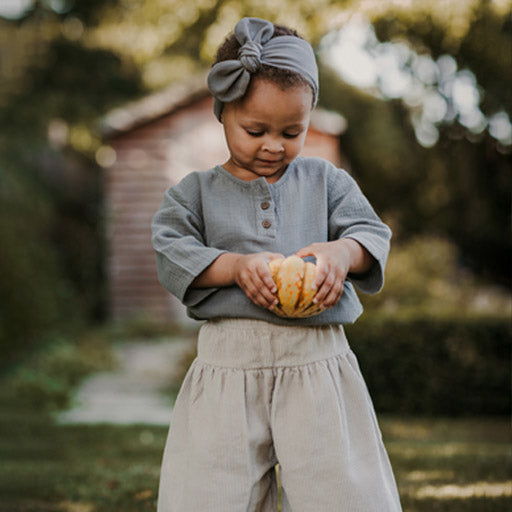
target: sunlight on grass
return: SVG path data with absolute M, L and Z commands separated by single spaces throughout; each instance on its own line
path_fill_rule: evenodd
M 483 456 L 487 457 L 505 455 L 512 455 L 509 450 L 505 450 L 502 446 L 484 442 L 477 445 L 471 443 L 449 442 L 448 443 L 438 444 L 437 445 L 413 443 L 409 445 L 403 443 L 398 446 L 391 446 L 389 450 L 404 459 L 414 459 L 422 457 L 439 460 L 444 459 L 451 459 L 460 456 Z
M 380 422 L 397 481 L 404 512 L 508 512 L 512 491 L 511 471 L 512 459 L 512 438 L 509 422 L 504 418 L 402 418 L 384 417 Z
M 455 473 L 450 470 L 438 470 L 424 471 L 416 470 L 406 474 L 405 480 L 413 482 L 433 481 L 438 480 L 455 479 Z
M 61 510 L 64 512 L 93 512 L 96 510 L 94 505 L 86 503 L 74 503 L 65 501 L 60 504 Z
M 489 498 L 508 497 L 512 497 L 512 480 L 503 482 L 488 482 L 482 481 L 464 485 L 458 485 L 452 484 L 435 486 L 431 485 L 427 485 L 419 488 L 414 496 L 418 499 L 433 498 L 440 500 L 451 499 Z

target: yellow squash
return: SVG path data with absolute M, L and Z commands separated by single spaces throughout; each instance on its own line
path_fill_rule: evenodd
M 314 263 L 306 262 L 297 256 L 289 256 L 291 257 L 277 259 L 270 261 L 269 266 L 272 277 L 277 287 L 277 296 L 280 302 L 273 308 L 273 312 L 280 316 L 285 317 L 302 318 L 312 316 L 321 313 L 325 308 L 317 305 L 312 302 L 316 294 L 312 287 L 316 271 L 316 267 Z

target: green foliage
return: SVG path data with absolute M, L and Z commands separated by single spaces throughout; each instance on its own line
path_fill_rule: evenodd
M 404 512 L 506 512 L 509 507 L 511 490 L 509 480 L 512 446 L 510 442 L 510 426 L 507 418 L 455 419 L 438 418 L 433 419 L 404 417 L 387 417 L 381 415 L 379 419 L 385 441 L 397 482 Z
M 7 186 L 0 202 L 0 243 L 2 247 L 0 254 L 0 337 L 0 348 L 3 354 L 2 365 L 8 364 L 12 358 L 25 350 L 67 318 L 74 317 L 73 311 L 68 306 L 73 292 L 61 274 L 55 254 L 47 240 L 48 231 L 53 217 L 51 203 L 35 190 L 27 186 L 23 202 L 19 203 L 14 199 Z
M 12 23 L 0 20 L 1 29 L 11 38 L 1 40 L 14 42 L 13 58 L 7 45 L 0 47 L 0 53 L 7 55 L 6 85 L 0 88 L 0 159 L 0 242 L 3 248 L 0 256 L 0 348 L 3 352 L 2 367 L 25 354 L 31 347 L 56 333 L 74 331 L 85 323 L 98 321 L 104 314 L 103 238 L 101 177 L 96 165 L 91 159 L 99 142 L 92 134 L 100 114 L 112 106 L 140 93 L 141 87 L 136 70 L 110 51 L 87 47 L 82 40 L 74 40 L 64 37 L 66 23 L 71 22 L 83 28 L 95 23 L 92 16 L 100 14 L 98 2 L 73 2 L 62 6 L 62 13 L 54 12 L 47 3 L 38 3 L 23 21 Z M 81 156 L 69 149 L 68 143 L 86 154 Z M 25 47 L 18 62 L 14 56 Z
M 484 128 L 477 133 L 463 125 L 458 116 L 445 120 L 437 127 L 440 133 L 439 142 L 428 150 L 419 146 L 415 139 L 409 113 L 417 107 L 404 105 L 399 100 L 381 101 L 341 84 L 330 70 L 322 69 L 321 81 L 323 86 L 321 101 L 327 107 L 341 112 L 347 117 L 349 129 L 341 141 L 353 170 L 379 211 L 394 223 L 399 239 L 420 233 L 430 233 L 450 237 L 458 246 L 464 263 L 486 279 L 511 287 L 510 263 L 512 239 L 503 233 L 510 233 L 510 191 L 512 184 L 511 148 L 496 141 Z M 432 7 L 423 4 L 405 9 L 388 7 L 386 15 L 372 14 L 373 25 L 380 41 L 398 41 L 419 53 L 437 59 L 448 54 L 453 58 L 458 70 L 465 70 L 475 75 L 482 100 L 479 107 L 488 118 L 503 109 L 512 117 L 512 71 L 511 60 L 512 36 L 510 10 L 499 13 L 495 5 L 487 0 L 476 0 L 472 2 L 432 2 Z M 450 95 L 436 82 L 427 87 L 445 97 L 449 109 L 453 107 Z M 405 69 L 411 69 L 415 63 L 411 60 L 403 64 Z
M 345 328 L 349 339 L 358 358 L 377 411 L 405 414 L 448 415 L 463 415 L 508 414 L 510 410 L 509 367 L 512 345 L 512 326 L 509 319 L 476 318 L 454 319 L 425 318 L 414 320 L 379 319 L 373 322 L 369 317 Z
M 188 326 L 180 324 L 170 323 L 162 323 L 143 314 L 139 315 L 134 315 L 117 322 L 111 322 L 104 325 L 97 331 L 99 336 L 105 340 L 114 341 L 121 341 L 143 339 L 166 339 L 174 337 L 190 337 L 195 335 L 197 329 L 194 325 Z
M 0 424 L 0 452 L 2 459 L 0 478 L 1 512 L 60 512 L 64 511 L 125 512 L 141 512 L 155 509 L 161 458 L 168 428 L 144 426 L 57 426 L 39 413 L 25 411 L 24 416 L 8 415 L 4 401 L 2 420 Z
M 386 269 L 384 290 L 378 294 L 370 296 L 361 295 L 365 310 L 365 316 L 404 319 L 412 319 L 421 317 L 458 318 L 465 318 L 477 316 L 510 316 L 512 301 L 510 294 L 505 287 L 485 286 L 461 264 L 461 255 L 456 246 L 446 238 L 427 236 L 415 236 L 402 243 L 392 243 L 391 249 Z
M 70 15 L 75 16 L 84 22 L 91 25 L 95 24 L 101 19 L 100 15 L 102 7 L 119 4 L 119 0 L 61 0 L 58 2 L 45 0 L 41 1 L 33 0 L 32 3 L 21 16 L 17 17 L 20 19 L 15 23 L 21 23 L 28 18 L 38 18 L 42 19 L 53 18 L 64 18 Z
M 423 165 L 427 151 L 417 145 L 412 128 L 406 121 L 406 112 L 397 101 L 384 102 L 366 94 L 342 82 L 335 72 L 325 65 L 320 65 L 320 101 L 323 107 L 343 114 L 348 122 L 348 129 L 341 139 L 341 148 L 363 189 L 378 212 L 393 220 L 395 226 L 410 232 L 409 224 L 421 217 L 417 200 L 426 178 Z
M 72 341 L 68 339 L 58 339 L 47 342 L 21 364 L 13 368 L 3 376 L 3 389 L 16 398 L 21 409 L 27 408 L 43 412 L 66 408 L 69 404 L 72 393 L 80 381 L 90 373 L 110 369 L 115 363 L 109 347 L 101 338 L 88 336 L 77 341 Z
M 93 127 L 99 115 L 115 104 L 134 97 L 142 91 L 136 70 L 127 63 L 123 65 L 119 57 L 111 52 L 99 49 L 92 49 L 63 38 L 57 38 L 49 45 L 46 57 L 49 65 L 33 69 L 28 81 L 32 86 L 26 96 L 17 99 L 25 104 L 24 109 L 29 105 L 46 112 L 46 117 L 58 116 L 69 122 L 86 122 Z M 21 107 L 18 103 L 14 106 L 17 110 Z
M 100 318 L 103 293 L 101 266 L 102 245 L 101 240 L 98 191 L 82 177 L 77 187 L 75 170 L 70 159 L 65 165 L 61 156 L 53 152 L 29 151 L 11 159 L 6 137 L 0 137 L 0 147 L 7 147 L 0 160 L 4 165 L 0 169 L 1 192 L 0 211 L 0 242 L 3 248 L 0 254 L 0 346 L 4 354 L 0 368 L 20 357 L 31 347 L 58 332 L 70 332 Z M 31 161 L 37 154 L 42 158 L 36 165 Z
M 378 36 L 381 40 L 403 39 L 423 51 L 427 49 L 436 58 L 445 53 L 455 56 L 460 68 L 471 69 L 475 74 L 479 83 L 486 92 L 483 101 L 483 112 L 492 114 L 502 108 L 512 113 L 512 91 L 509 85 L 512 83 L 511 53 L 512 45 L 512 19 L 509 12 L 499 14 L 489 0 L 476 0 L 473 4 L 467 31 L 460 31 L 461 35 L 447 34 L 437 19 L 431 16 L 410 16 L 406 10 L 397 10 L 394 15 L 375 19 L 374 25 Z
M 429 149 L 422 148 L 416 141 L 407 110 L 397 100 L 384 102 L 344 84 L 330 69 L 323 67 L 321 71 L 321 102 L 324 107 L 341 112 L 347 118 L 349 129 L 342 137 L 341 146 L 349 161 L 354 175 L 378 212 L 391 223 L 397 240 L 404 240 L 420 233 L 449 237 L 457 244 L 465 264 L 486 279 L 511 287 L 509 258 L 512 251 L 512 238 L 502 235 L 510 230 L 509 210 L 512 173 L 510 155 L 503 153 L 498 144 L 487 134 L 478 138 L 466 137 L 465 132 L 458 124 L 442 127 L 440 143 Z
M 94 372 L 110 370 L 117 364 L 111 346 L 119 342 L 146 339 L 167 341 L 173 337 L 193 337 L 196 333 L 195 329 L 159 323 L 143 318 L 133 318 L 131 320 L 90 329 L 74 337 L 56 337 L 45 339 L 38 339 L 38 343 L 27 349 L 15 360 L 3 361 L 0 370 L 0 389 L 17 400 L 20 407 L 45 412 L 65 409 L 68 405 L 74 391 L 83 378 Z M 179 382 L 172 385 L 171 395 L 175 397 Z

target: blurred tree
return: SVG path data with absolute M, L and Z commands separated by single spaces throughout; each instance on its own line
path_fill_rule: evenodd
M 401 45 L 400 50 L 408 56 L 403 65 L 405 76 L 417 80 L 419 61 L 430 66 L 434 76 L 421 86 L 426 97 L 434 98 L 435 104 L 413 102 L 397 97 L 389 99 L 383 93 L 373 90 L 363 92 L 342 82 L 339 75 L 328 65 L 322 67 L 322 102 L 326 107 L 341 111 L 347 117 L 349 129 L 343 140 L 343 147 L 347 152 L 355 173 L 380 211 L 386 215 L 394 225 L 398 240 L 420 233 L 430 233 L 451 237 L 458 245 L 463 263 L 483 277 L 511 287 L 510 263 L 511 247 L 509 210 L 510 204 L 512 138 L 505 136 L 502 140 L 492 125 L 501 115 L 504 133 L 510 132 L 510 119 L 512 112 L 512 28 L 510 11 L 497 11 L 489 0 L 467 2 L 471 8 L 466 20 L 462 20 L 463 30 L 456 24 L 448 34 L 450 18 L 448 13 L 444 18 L 436 11 L 420 16 L 413 10 L 391 9 L 374 17 L 374 26 L 380 39 Z M 440 102 L 444 113 L 426 126 L 428 138 L 424 143 L 421 139 L 424 120 L 432 119 Z M 442 65 L 453 67 L 448 77 L 442 75 Z M 460 98 L 456 98 L 454 90 L 458 85 Z
M 91 128 L 102 113 L 111 106 L 140 94 L 143 89 L 137 71 L 110 51 L 87 47 L 79 36 L 96 23 L 100 2 L 75 1 L 71 2 L 35 2 L 22 18 L 10 21 L 0 19 L 0 57 L 4 77 L 0 90 L 0 241 L 3 249 L 0 258 L 0 345 L 4 352 L 2 366 L 35 342 L 62 330 L 78 327 L 104 316 L 102 264 L 102 232 L 101 175 L 93 159 L 95 139 Z M 70 151 L 70 145 L 82 152 Z M 70 19 L 75 29 L 70 29 Z
M 422 17 L 409 14 L 404 10 L 395 11 L 393 16 L 384 16 L 374 21 L 377 36 L 382 40 L 402 39 L 422 53 L 426 51 L 436 59 L 445 54 L 454 56 L 460 69 L 466 68 L 475 73 L 478 83 L 484 91 L 482 106 L 485 112 L 493 113 L 504 108 L 508 113 L 512 112 L 512 2 L 508 1 L 479 0 L 470 2 L 460 2 L 471 6 L 464 28 L 453 26 L 451 33 L 447 33 L 445 22 L 438 16 L 429 15 Z M 498 9 L 496 4 L 502 5 Z M 443 9 L 441 4 L 439 10 Z
M 430 151 L 426 152 L 423 169 L 426 174 L 437 173 L 437 188 L 445 198 L 437 207 L 433 196 L 430 222 L 423 216 L 417 219 L 418 225 L 411 229 L 436 229 L 451 236 L 460 247 L 464 262 L 484 276 L 511 287 L 510 261 L 512 242 L 510 235 L 510 195 L 512 175 L 511 155 L 512 151 L 512 140 L 505 146 L 485 132 L 475 132 L 459 117 L 450 122 L 443 122 L 440 127 L 440 142 Z M 384 40 L 405 39 L 414 47 L 428 53 L 436 59 L 448 54 L 454 56 L 458 69 L 468 69 L 475 75 L 480 92 L 480 109 L 488 119 L 500 111 L 505 111 L 512 119 L 512 2 L 494 2 L 490 0 L 474 1 L 471 18 L 464 31 L 449 38 L 438 21 L 431 17 L 409 20 L 402 12 L 392 19 L 385 17 L 375 23 L 377 35 Z M 435 193 L 435 188 L 427 188 Z M 416 199 L 421 205 L 421 197 Z

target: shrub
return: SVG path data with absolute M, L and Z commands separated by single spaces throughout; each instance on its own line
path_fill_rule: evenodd
M 386 270 L 386 280 L 383 291 L 377 295 L 361 297 L 366 311 L 365 316 L 383 315 L 404 318 L 417 318 L 422 316 L 450 318 L 461 315 L 470 316 L 479 315 L 496 316 L 510 314 L 512 304 L 510 293 L 505 286 L 499 287 L 481 283 L 476 277 L 460 265 L 461 255 L 451 240 L 430 235 L 423 235 L 414 237 L 400 243 L 393 243 Z
M 81 324 L 83 316 L 78 305 L 78 297 L 71 283 L 63 274 L 59 260 L 59 252 L 52 244 L 51 238 L 56 217 L 55 210 L 46 194 L 39 191 L 24 178 L 28 171 L 20 167 L 16 176 L 12 168 L 8 173 L 3 167 L 0 173 L 0 180 L 3 186 L 0 196 L 0 275 L 0 348 L 2 355 L 0 362 L 0 371 L 4 369 L 13 362 L 22 358 L 44 339 L 53 336 L 56 332 L 75 324 Z
M 508 414 L 511 409 L 509 371 L 512 343 L 511 323 L 508 318 L 461 318 L 441 319 L 437 318 L 374 320 L 366 318 L 345 328 L 352 347 L 358 358 L 377 411 L 407 414 L 445 415 Z
M 42 411 L 50 411 L 68 406 L 73 391 L 80 381 L 90 373 L 110 369 L 115 365 L 113 355 L 107 343 L 100 338 L 85 337 L 79 340 L 74 341 L 62 338 L 47 342 L 35 352 L 22 364 L 12 369 L 4 377 L 2 384 L 3 391 L 16 398 L 20 406 Z

